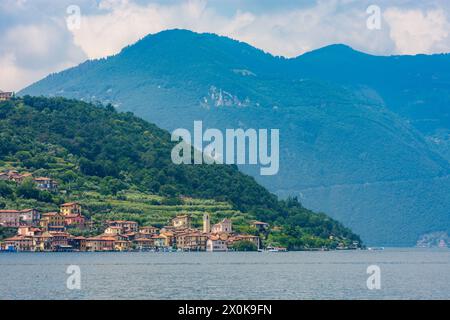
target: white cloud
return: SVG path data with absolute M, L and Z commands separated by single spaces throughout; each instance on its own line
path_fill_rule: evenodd
M 75 43 L 80 46 L 90 58 L 98 58 L 117 53 L 125 46 L 135 42 L 149 33 L 155 33 L 166 29 L 183 28 L 199 32 L 212 32 L 231 37 L 252 44 L 276 55 L 295 56 L 304 52 L 326 45 L 338 42 L 343 42 L 361 48 L 369 47 L 370 51 L 382 53 L 387 45 L 380 45 L 381 41 L 386 41 L 386 36 L 381 37 L 366 28 L 366 6 L 355 7 L 353 1 L 344 0 L 320 1 L 315 6 L 282 12 L 269 12 L 257 15 L 252 13 L 238 10 L 231 16 L 222 15 L 212 8 L 208 7 L 206 0 L 192 0 L 174 5 L 151 4 L 147 5 L 138 5 L 132 1 L 124 0 L 105 0 L 100 3 L 100 12 L 94 15 L 83 16 L 81 29 L 73 31 Z
M 403 10 L 396 8 L 389 8 L 383 15 L 390 28 L 390 35 L 396 46 L 397 53 L 402 54 L 432 53 L 441 52 L 446 52 L 450 51 L 450 40 L 449 36 L 450 24 L 447 19 L 445 12 L 441 9 L 436 9 L 424 11 L 420 10 Z
M 189 0 L 171 1 L 118 0 L 103 0 L 98 3 L 91 0 L 61 0 L 56 3 L 51 0 L 1 0 L 0 5 L 0 28 L 3 43 L 0 47 L 0 89 L 17 90 L 49 73 L 58 71 L 62 68 L 75 65 L 89 58 L 105 57 L 119 52 L 122 48 L 135 42 L 148 34 L 175 28 L 189 29 L 198 32 L 211 32 L 247 42 L 266 51 L 277 55 L 294 56 L 332 43 L 345 43 L 359 50 L 375 54 L 404 54 L 450 52 L 450 26 L 445 12 L 450 8 L 441 1 L 431 0 L 426 5 L 418 1 L 395 1 L 398 6 L 393 6 L 391 1 L 379 0 L 384 19 L 381 30 L 369 30 L 366 26 L 367 15 L 366 10 L 371 0 L 319 0 L 308 4 L 280 6 L 271 3 L 254 6 L 248 4 L 252 2 L 226 1 Z M 81 9 L 81 28 L 69 31 L 66 26 L 66 9 L 69 4 L 79 5 Z
M 1 71 L 0 84 L 0 90 L 17 90 L 26 85 L 30 84 L 52 72 L 60 71 L 77 63 L 86 58 L 78 48 L 72 44 L 70 38 L 58 27 L 54 24 L 30 25 L 21 25 L 13 27 L 6 31 L 2 37 L 2 45 L 0 48 L 0 69 Z

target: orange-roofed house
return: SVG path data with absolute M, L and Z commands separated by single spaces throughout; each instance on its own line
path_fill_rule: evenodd
M 24 236 L 13 236 L 15 237 L 8 238 L 4 240 L 4 246 L 8 248 L 13 248 L 17 251 L 34 251 L 33 243 L 33 239 L 32 237 Z
M 49 212 L 51 213 L 46 213 L 42 214 L 41 222 L 41 226 L 48 229 L 51 229 L 55 227 L 64 227 L 65 223 L 65 219 L 64 216 L 59 213 L 55 212 Z
M 24 225 L 20 225 L 18 229 L 17 234 L 23 236 L 36 236 L 41 234 L 42 232 L 42 230 L 38 228 L 32 226 Z
M 57 231 L 58 232 L 49 232 L 49 233 L 52 237 L 52 246 L 53 248 L 62 247 L 68 246 L 68 242 L 69 240 L 70 234 L 69 234 L 65 232 L 61 232 Z
M 206 243 L 208 238 L 207 234 L 197 231 L 189 231 L 184 233 L 176 234 L 176 245 L 178 249 L 186 250 L 191 251 L 206 251 Z
M 137 238 L 139 239 L 135 239 L 133 242 L 138 250 L 145 251 L 151 250 L 155 248 L 156 247 L 155 242 L 155 238 Z
M 129 251 L 131 248 L 132 244 L 130 241 L 124 240 L 116 240 L 114 243 L 114 250 L 117 251 Z
M 145 226 L 140 228 L 139 229 L 139 233 L 143 235 L 151 235 L 158 234 L 159 229 L 155 227 L 151 226 Z
M 72 202 L 68 203 L 65 203 L 60 206 L 60 211 L 62 215 L 80 215 L 82 214 L 81 209 L 81 205 L 77 202 Z
M 107 224 L 111 227 L 119 227 L 123 230 L 120 232 L 124 234 L 129 233 L 133 233 L 138 232 L 139 226 L 137 222 L 133 221 L 115 220 L 111 220 L 113 221 L 107 221 Z
M 113 237 L 94 237 L 90 238 L 86 238 L 86 247 L 87 251 L 114 251 L 116 239 Z
M 68 244 L 72 246 L 74 250 L 81 251 L 85 251 L 87 250 L 86 245 L 86 238 L 81 236 L 76 236 L 78 237 L 73 237 L 69 238 Z
M 211 252 L 224 252 L 228 251 L 227 241 L 229 236 L 225 233 L 222 234 L 218 235 L 210 235 L 207 241 L 206 246 L 206 251 Z

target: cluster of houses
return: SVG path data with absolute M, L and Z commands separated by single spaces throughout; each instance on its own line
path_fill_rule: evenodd
M 0 250 L 27 251 L 61 251 L 69 249 L 73 247 L 70 242 L 77 238 L 70 235 L 67 231 L 68 228 L 78 228 L 83 229 L 88 225 L 87 220 L 81 213 L 81 205 L 75 202 L 62 204 L 59 212 L 51 212 L 41 214 L 37 209 L 13 210 L 0 210 L 0 226 L 11 228 L 17 228 L 17 234 L 10 238 L 5 239 L 0 245 Z
M 224 219 L 218 223 L 211 226 L 209 213 L 205 213 L 203 217 L 203 230 L 192 228 L 190 215 L 179 215 L 171 220 L 171 224 L 160 229 L 152 226 L 139 227 L 138 222 L 117 220 L 105 221 L 105 229 L 103 234 L 93 237 L 72 236 L 67 229 L 75 227 L 81 229 L 90 227 L 90 223 L 82 214 L 80 204 L 76 202 L 61 204 L 60 211 L 41 214 L 36 209 L 18 210 L 0 210 L 0 225 L 6 227 L 17 228 L 17 234 L 0 242 L 0 250 L 9 251 L 30 251 L 34 252 L 57 251 L 128 251 L 132 250 L 143 251 L 167 251 L 176 249 L 182 251 L 228 251 L 233 244 L 239 241 L 248 241 L 254 243 L 256 248 L 260 249 L 260 240 L 258 236 L 237 234 L 232 230 L 232 222 L 228 219 Z M 268 228 L 268 224 L 256 221 L 252 224 L 261 231 Z
M 9 170 L 0 172 L 0 180 L 8 181 L 12 181 L 19 184 L 24 182 L 27 178 L 33 181 L 38 189 L 52 192 L 57 191 L 58 187 L 58 182 L 50 178 L 46 177 L 33 177 L 32 173 L 25 172 L 27 173 L 20 173 L 15 170 Z

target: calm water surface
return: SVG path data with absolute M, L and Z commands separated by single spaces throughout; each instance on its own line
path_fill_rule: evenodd
M 450 299 L 450 249 L 387 249 L 383 251 L 294 252 L 282 253 L 41 253 L 0 253 L 0 299 Z M 66 285 L 67 277 L 66 270 L 69 265 L 78 265 L 81 270 L 82 290 L 69 290 Z M 369 265 L 378 265 L 381 269 L 381 290 L 368 290 L 366 283 L 367 277 L 366 270 Z

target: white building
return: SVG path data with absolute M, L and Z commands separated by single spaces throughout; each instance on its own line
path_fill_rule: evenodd
M 213 235 L 208 238 L 206 245 L 206 251 L 211 252 L 224 252 L 228 251 L 227 243 L 227 239 L 228 237 L 224 234 L 220 235 Z

